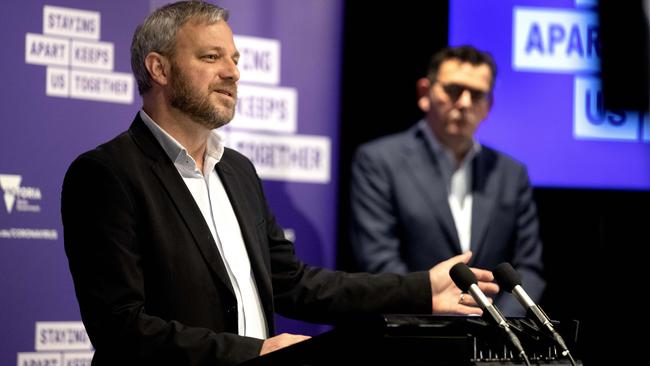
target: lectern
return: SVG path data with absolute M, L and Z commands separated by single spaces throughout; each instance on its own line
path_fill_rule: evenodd
M 355 319 L 311 339 L 263 356 L 248 361 L 242 365 L 250 366 L 275 365 L 293 366 L 346 365 L 397 365 L 401 366 L 422 365 L 514 365 L 523 364 L 515 355 L 499 328 L 480 317 L 445 317 L 425 315 L 379 315 Z M 523 318 L 508 318 L 509 323 L 521 341 L 532 365 L 571 365 L 560 355 L 551 338 L 547 336 L 532 322 Z M 569 344 L 573 354 L 578 331 L 578 322 L 556 322 L 555 326 Z

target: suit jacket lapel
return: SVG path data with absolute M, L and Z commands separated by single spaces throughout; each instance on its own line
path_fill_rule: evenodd
M 234 291 L 224 264 L 215 242 L 200 210 L 175 167 L 146 125 L 142 121 L 138 115 L 130 129 L 131 134 L 144 153 L 154 160 L 151 167 L 154 173 L 160 181 L 193 237 L 195 243 L 202 254 L 204 259 L 210 268 L 223 283 L 234 295 Z
M 444 234 L 447 238 L 454 252 L 460 253 L 460 243 L 451 211 L 448 201 L 448 196 L 445 184 L 437 159 L 428 146 L 417 126 L 411 130 L 413 139 L 405 147 L 405 163 L 409 168 L 412 176 L 420 190 L 418 195 L 424 197 L 428 200 L 434 217 L 440 221 Z
M 252 192 L 244 192 L 241 188 L 239 180 L 227 158 L 226 153 L 216 167 L 238 221 L 242 234 L 259 294 L 267 313 L 272 313 L 272 287 L 270 279 L 270 269 L 266 266 L 260 245 L 256 233 L 255 220 L 247 206 L 246 202 L 251 199 L 249 196 Z
M 471 248 L 476 257 L 479 250 L 483 244 L 492 212 L 495 206 L 495 197 L 497 197 L 499 183 L 493 174 L 494 168 L 494 160 L 491 155 L 483 148 L 475 158 L 473 164 L 473 183 L 472 192 L 473 196 L 472 211 L 471 236 Z

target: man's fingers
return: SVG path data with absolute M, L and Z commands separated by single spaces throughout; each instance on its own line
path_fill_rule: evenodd
M 471 258 L 472 254 L 471 250 L 464 253 L 453 257 L 452 256 L 451 260 L 454 264 L 457 263 L 462 262 L 466 264 L 468 263 Z
M 490 282 L 494 281 L 494 277 L 491 271 L 483 270 L 485 269 L 473 268 L 472 266 L 471 271 L 473 272 L 479 282 L 480 281 Z
M 472 307 L 480 307 L 480 306 L 470 294 L 464 294 L 460 300 L 459 299 L 459 304 Z M 487 298 L 490 304 L 494 303 L 493 302 L 493 299 L 489 297 Z
M 460 304 L 453 309 L 454 313 L 460 314 L 463 315 L 482 315 L 483 313 L 482 309 L 478 307 L 470 306 Z
M 464 263 L 468 263 L 472 256 L 472 252 L 470 250 L 459 255 L 454 256 L 442 262 L 438 263 L 438 265 L 442 265 L 447 267 L 449 268 L 454 265 L 461 262 Z
M 301 335 L 284 333 L 279 335 L 266 339 L 263 344 L 259 355 L 263 355 L 277 350 L 311 338 L 310 336 Z
M 478 285 L 482 292 L 488 296 L 491 296 L 496 295 L 499 291 L 499 287 L 496 283 L 490 282 L 482 282 L 482 281 L 478 283 Z

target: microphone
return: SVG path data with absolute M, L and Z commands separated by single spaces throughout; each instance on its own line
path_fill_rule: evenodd
M 539 306 L 534 303 L 534 302 L 521 286 L 522 283 L 520 275 L 509 263 L 505 262 L 498 265 L 493 272 L 495 278 L 500 287 L 513 294 L 522 306 L 526 309 L 529 314 L 533 314 L 536 321 L 551 334 L 552 337 L 562 350 L 562 355 L 568 357 L 572 365 L 576 365 L 565 342 L 559 333 L 554 329 L 553 325 L 548 317 Z
M 530 365 L 528 358 L 519 339 L 513 332 L 503 316 L 496 306 L 492 305 L 486 296 L 478 286 L 476 276 L 465 263 L 460 262 L 454 265 L 450 270 L 450 276 L 456 285 L 464 292 L 469 292 L 481 308 L 488 312 L 493 320 L 506 334 L 512 344 L 519 353 L 519 357 L 525 361 L 526 365 Z

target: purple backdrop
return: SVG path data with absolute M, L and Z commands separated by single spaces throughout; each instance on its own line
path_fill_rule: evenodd
M 477 0 L 454 0 L 450 2 L 449 39 L 451 45 L 471 44 L 491 52 L 495 57 L 498 67 L 494 107 L 478 134 L 479 140 L 508 153 L 528 166 L 533 184 L 539 186 L 618 189 L 650 189 L 650 125 L 647 114 L 630 111 L 603 111 L 602 103 L 597 103 L 600 89 L 597 73 L 599 69 L 598 36 L 598 20 L 595 6 L 598 0 L 504 0 L 496 2 Z M 523 57 L 519 60 L 514 56 L 518 53 Z M 516 44 L 518 37 L 525 42 Z
M 59 201 L 62 180 L 69 163 L 78 155 L 126 129 L 140 106 L 140 99 L 130 75 L 129 48 L 132 32 L 150 10 L 166 2 L 160 1 L 38 0 L 7 3 L 0 19 L 0 38 L 5 44 L 1 66 L 5 72 L 0 111 L 0 184 L 3 198 L 0 210 L 0 287 L 1 301 L 0 322 L 6 330 L 0 342 L 0 365 L 45 364 L 44 360 L 66 365 L 76 360 L 88 361 L 88 340 L 77 332 L 80 318 L 63 246 Z M 293 154 L 287 166 L 268 166 L 261 171 L 268 199 L 280 222 L 296 240 L 297 253 L 308 263 L 332 268 L 335 263 L 336 183 L 338 140 L 338 92 L 342 18 L 342 1 L 303 1 L 238 0 L 218 3 L 231 10 L 231 25 L 236 35 L 275 42 L 280 47 L 271 52 L 280 77 L 270 82 L 251 79 L 240 84 L 254 91 L 260 87 L 272 94 L 277 88 L 286 91 L 287 98 L 277 101 L 295 106 L 294 118 L 279 112 L 276 126 L 291 118 L 295 126 L 287 130 L 231 126 L 224 134 L 234 142 L 231 146 L 252 141 L 259 147 L 267 140 Z M 277 330 L 315 334 L 326 328 L 279 318 Z M 311 154 L 313 166 L 307 167 L 301 153 Z M 105 85 L 132 88 L 129 94 L 118 88 L 113 91 Z M 96 93 L 87 85 L 100 85 Z M 254 51 L 255 42 L 245 44 Z M 60 43 L 71 49 L 65 52 Z

